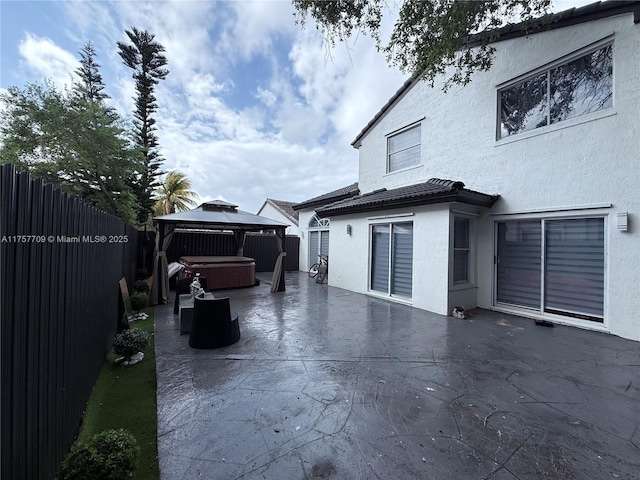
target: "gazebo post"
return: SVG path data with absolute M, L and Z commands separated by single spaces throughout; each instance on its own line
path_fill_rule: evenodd
M 159 286 L 162 263 L 158 257 L 159 252 L 161 251 L 164 240 L 165 235 L 164 222 L 158 222 L 158 232 L 156 242 L 156 253 L 154 257 L 154 261 L 153 284 L 154 293 L 156 293 L 156 298 L 152 299 L 153 304 L 158 304 L 163 303 L 162 294 L 162 290 Z
M 285 237 L 286 227 L 281 227 L 276 229 L 276 234 L 278 242 L 278 247 L 280 254 L 282 257 L 280 273 L 280 277 L 277 292 L 285 292 L 285 258 L 286 254 L 285 249 Z

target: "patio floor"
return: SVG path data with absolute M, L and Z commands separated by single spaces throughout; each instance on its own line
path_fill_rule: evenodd
M 218 350 L 193 350 L 188 347 L 188 335 L 180 335 L 171 305 L 157 306 L 154 313 L 158 382 L 158 444 L 161 479 L 437 479 L 638 479 L 640 468 L 640 343 L 574 328 L 536 326 L 532 320 L 481 310 L 469 319 L 455 319 L 316 283 L 304 273 L 287 272 L 286 293 L 271 294 L 265 278 L 259 287 L 215 293 L 230 297 L 232 308 L 240 314 L 241 341 Z

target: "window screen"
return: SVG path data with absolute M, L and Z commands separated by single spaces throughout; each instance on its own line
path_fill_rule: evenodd
M 420 164 L 421 134 L 420 124 L 388 138 L 388 172 L 392 172 Z

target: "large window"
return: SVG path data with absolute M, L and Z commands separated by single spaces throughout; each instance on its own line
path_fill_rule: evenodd
M 498 91 L 499 111 L 499 121 L 498 138 L 502 138 L 608 108 L 612 106 L 612 88 L 613 68 L 612 45 L 608 45 L 565 62 L 543 70 Z
M 411 298 L 412 294 L 413 232 L 413 226 L 411 222 L 396 223 L 373 225 L 371 229 L 371 269 L 370 286 L 371 290 L 389 295 L 407 298 Z
M 499 222 L 497 226 L 497 262 L 496 283 L 497 303 L 535 309 L 539 311 L 602 322 L 604 313 L 605 247 L 604 240 L 604 217 L 588 218 L 550 219 Z
M 413 127 L 388 137 L 387 142 L 388 159 L 387 168 L 387 172 L 392 172 L 415 166 L 420 164 L 421 148 L 421 128 L 419 124 Z

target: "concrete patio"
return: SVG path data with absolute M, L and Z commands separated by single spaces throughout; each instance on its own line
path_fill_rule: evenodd
M 266 281 L 254 288 L 217 292 L 217 296 L 230 296 L 232 309 L 239 312 L 242 337 L 238 343 L 218 350 L 193 350 L 188 347 L 188 335 L 180 335 L 171 304 L 155 308 L 158 387 L 158 449 L 162 480 L 185 479 L 459 479 L 637 479 L 640 475 L 640 343 L 573 328 L 536 326 L 532 320 L 482 310 L 465 320 L 442 316 L 316 283 L 304 273 L 287 273 L 287 292 L 272 294 Z

